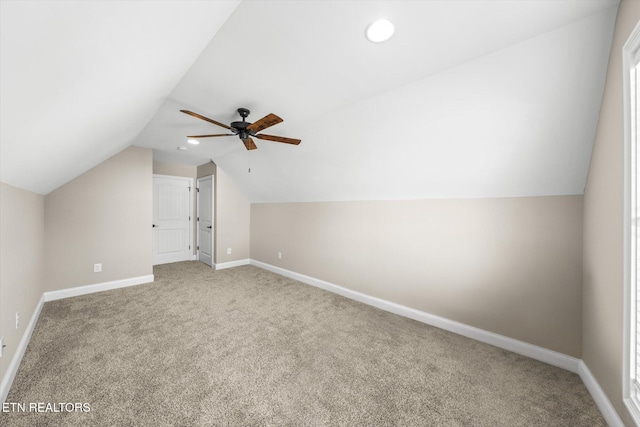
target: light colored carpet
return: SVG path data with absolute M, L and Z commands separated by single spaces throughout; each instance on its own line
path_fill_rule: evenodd
M 0 414 L 0 424 L 13 426 L 80 425 L 194 426 L 201 425 L 239 426 L 250 425 L 323 426 L 328 425 L 369 426 L 606 426 L 604 421 L 579 376 L 558 368 L 355 302 L 249 265 L 216 272 L 195 261 L 155 267 L 155 283 L 46 303 L 7 400 L 13 402 L 89 402 L 89 413 L 22 413 Z

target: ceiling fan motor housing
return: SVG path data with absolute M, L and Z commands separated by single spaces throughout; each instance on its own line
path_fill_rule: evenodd
M 242 118 L 242 121 L 236 121 L 231 123 L 230 126 L 235 134 L 239 135 L 240 139 L 245 140 L 251 136 L 255 136 L 255 132 L 246 129 L 251 123 L 244 120 L 250 114 L 250 110 L 243 108 L 238 108 L 237 110 L 239 114 Z

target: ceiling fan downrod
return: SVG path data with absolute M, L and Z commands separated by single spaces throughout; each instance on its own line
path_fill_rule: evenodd
M 255 134 L 250 131 L 246 129 L 252 123 L 246 122 L 246 118 L 250 114 L 250 110 L 245 108 L 238 108 L 237 110 L 242 119 L 242 121 L 231 122 L 231 127 L 233 132 L 240 136 L 241 140 L 245 141 L 251 136 Z

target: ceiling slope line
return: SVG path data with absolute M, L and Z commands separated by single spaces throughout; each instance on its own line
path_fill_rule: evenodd
M 607 13 L 610 9 L 618 7 L 620 0 L 615 0 L 615 3 L 611 6 L 592 13 L 529 37 L 524 38 L 518 41 L 505 46 L 473 57 L 473 58 L 425 75 L 421 77 L 383 91 L 366 97 L 360 98 L 352 102 L 344 103 L 338 107 L 324 112 L 320 115 L 302 122 L 291 125 L 292 131 L 298 131 L 311 122 L 322 122 L 323 118 L 343 111 L 363 103 L 368 102 L 377 98 L 386 96 L 397 91 L 400 91 L 408 87 L 424 81 L 464 67 L 483 59 L 500 53 L 557 31 L 591 18 L 596 15 Z M 611 33 L 611 43 L 613 40 L 613 27 Z

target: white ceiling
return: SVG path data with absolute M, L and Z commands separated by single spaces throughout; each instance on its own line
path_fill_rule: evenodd
M 0 178 L 2 182 L 43 194 L 47 193 L 76 177 L 130 145 L 152 117 L 219 28 L 238 5 L 239 1 L 192 2 L 174 1 L 1 1 L 0 7 Z
M 2 144 L 0 148 L 1 181 L 44 194 L 131 144 L 154 148 L 155 160 L 196 165 L 214 159 L 252 202 L 522 196 L 583 193 L 599 109 L 618 2 L 612 0 L 486 1 L 295 2 L 291 1 L 197 2 L 38 3 L 2 6 Z M 200 146 L 189 146 L 186 152 L 176 150 L 187 134 L 224 133 L 224 129 L 178 112 L 186 108 L 225 123 L 238 120 L 237 107 L 251 108 L 250 122 L 274 112 L 285 120 L 264 132 L 303 139 L 298 147 L 255 139 L 258 149 L 248 152 L 236 137 L 202 139 Z M 379 16 L 391 20 L 397 28 L 393 39 L 376 45 L 363 38 L 366 26 Z

